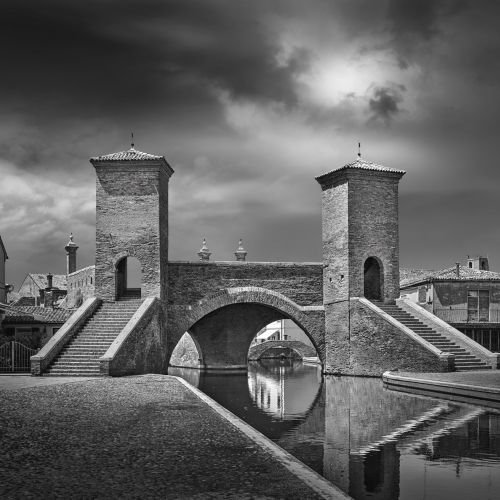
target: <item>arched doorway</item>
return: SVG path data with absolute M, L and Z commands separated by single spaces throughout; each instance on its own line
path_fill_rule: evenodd
M 128 299 L 141 298 L 141 284 L 142 276 L 140 263 L 136 257 L 124 257 L 116 264 L 116 296 L 117 300 L 122 299 Z
M 364 295 L 366 299 L 379 301 L 382 300 L 382 276 L 380 262 L 374 257 L 368 257 L 364 264 Z

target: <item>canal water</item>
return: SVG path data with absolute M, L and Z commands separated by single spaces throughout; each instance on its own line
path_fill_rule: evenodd
M 477 406 L 406 394 L 384 388 L 381 380 L 372 378 L 322 376 L 320 367 L 291 360 L 263 360 L 249 364 L 249 373 L 233 375 L 202 373 L 196 370 L 176 368 L 168 371 L 185 379 L 356 499 L 404 500 L 487 499 L 500 499 L 500 412 Z

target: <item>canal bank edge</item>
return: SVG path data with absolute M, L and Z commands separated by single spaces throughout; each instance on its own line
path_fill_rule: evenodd
M 353 500 L 350 496 L 337 487 L 299 460 L 252 427 L 208 396 L 182 378 L 175 376 L 171 376 L 179 381 L 205 403 L 224 419 L 235 427 L 285 467 L 291 473 L 308 486 L 317 494 L 323 498 L 333 500 Z
M 455 372 L 443 374 L 439 373 L 404 373 L 387 371 L 383 373 L 382 378 L 385 387 L 395 390 L 445 399 L 500 409 L 500 371 L 496 370 L 488 373 L 481 372 L 476 375 L 470 372 L 465 375 L 460 372 Z

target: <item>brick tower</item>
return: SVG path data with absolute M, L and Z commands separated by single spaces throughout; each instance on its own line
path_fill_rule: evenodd
M 323 300 L 325 308 L 325 328 L 327 348 L 327 365 L 331 363 L 338 366 L 349 351 L 348 347 L 351 331 L 349 311 L 349 301 L 355 297 L 364 297 L 374 301 L 393 302 L 399 295 L 399 241 L 398 218 L 398 183 L 405 172 L 371 163 L 358 156 L 355 161 L 316 178 L 323 191 L 322 200 L 323 282 Z
M 139 291 L 140 296 L 166 298 L 167 286 L 168 242 L 168 183 L 173 170 L 164 157 L 137 151 L 132 145 L 131 150 L 95 157 L 90 160 L 96 171 L 96 247 L 95 290 L 96 296 L 106 300 L 117 300 L 126 288 L 126 264 L 129 258 L 137 259 L 140 270 L 141 287 Z

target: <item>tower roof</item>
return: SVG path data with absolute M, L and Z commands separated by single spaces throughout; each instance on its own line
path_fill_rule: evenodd
M 339 168 L 334 169 L 315 178 L 320 183 L 325 179 L 335 173 L 347 170 L 362 170 L 391 173 L 395 174 L 404 175 L 406 172 L 403 170 L 396 169 L 377 164 L 366 160 L 359 155 L 354 161 L 343 166 Z
M 165 160 L 164 156 L 155 155 L 148 153 L 143 152 L 136 150 L 133 146 L 131 148 L 125 151 L 118 152 L 99 156 L 91 158 L 90 162 L 99 161 L 130 161 L 153 160 Z

